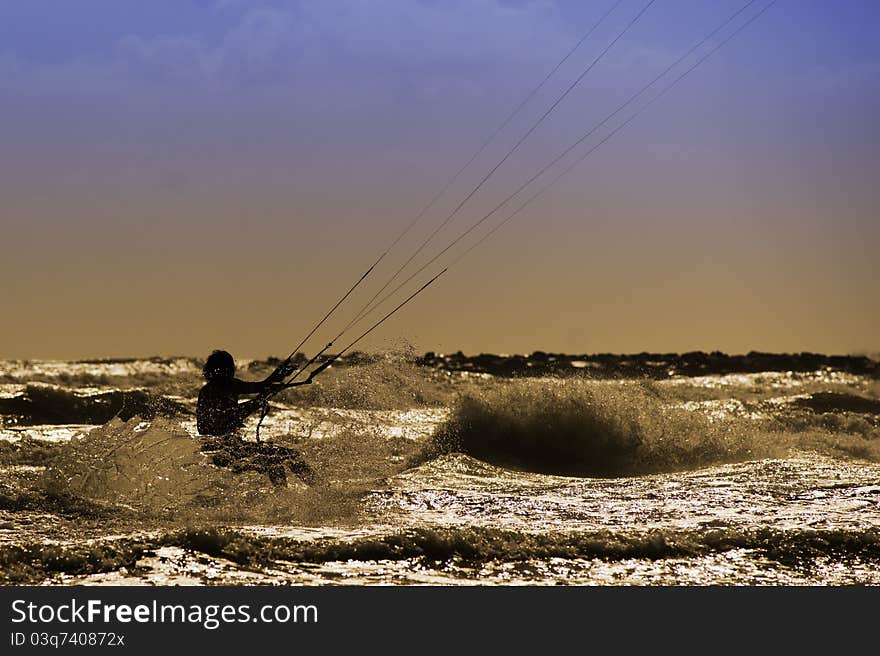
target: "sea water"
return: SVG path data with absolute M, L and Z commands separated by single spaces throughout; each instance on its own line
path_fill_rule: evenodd
M 199 384 L 197 362 L 183 358 L 83 363 L 2 363 L 0 399 L 0 571 L 4 583 L 89 584 L 434 584 L 479 585 L 880 584 L 880 384 L 872 377 L 831 370 L 669 377 L 665 379 L 594 379 L 581 376 L 519 378 L 445 371 L 388 358 L 329 371 L 326 379 L 277 399 L 261 431 L 267 441 L 299 450 L 321 479 L 311 487 L 291 476 L 286 486 L 273 485 L 264 474 L 216 468 L 199 448 L 192 411 Z M 256 379 L 267 373 L 257 364 L 239 375 Z M 254 439 L 253 421 L 244 439 Z

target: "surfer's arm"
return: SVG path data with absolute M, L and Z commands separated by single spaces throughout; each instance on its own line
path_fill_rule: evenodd
M 234 394 L 257 394 L 265 391 L 271 384 L 267 384 L 266 381 L 245 381 L 238 379 L 233 379 L 232 384 L 234 387 Z
M 261 382 L 265 384 L 279 383 L 295 371 L 297 367 L 288 359 L 283 362 Z
M 279 392 L 290 387 L 298 386 L 312 382 L 308 381 L 297 382 L 292 384 L 272 381 L 243 381 L 235 379 L 234 383 L 235 387 L 235 393 L 240 395 L 261 394 Z

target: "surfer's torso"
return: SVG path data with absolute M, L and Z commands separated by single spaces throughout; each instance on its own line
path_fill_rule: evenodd
M 253 402 L 239 403 L 239 396 L 249 394 L 255 394 L 264 390 L 265 382 L 248 382 L 233 378 L 219 378 L 208 381 L 199 392 L 196 413 L 199 434 L 220 436 L 234 432 L 242 428 L 246 419 L 258 406 Z

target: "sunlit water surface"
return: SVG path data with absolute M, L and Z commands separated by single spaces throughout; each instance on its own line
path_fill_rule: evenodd
M 872 536 L 880 529 L 880 464 L 805 450 L 777 458 L 761 458 L 682 471 L 636 476 L 600 478 L 542 475 L 495 466 L 460 453 L 443 455 L 370 481 L 360 495 L 356 513 L 317 522 L 224 522 L 228 526 L 256 540 L 282 538 L 321 543 L 341 543 L 422 530 L 435 530 L 452 537 L 474 530 L 502 530 L 506 536 L 563 536 L 595 534 L 624 543 L 652 533 L 672 542 L 684 535 L 748 535 L 766 529 L 796 535 L 808 530 Z M 518 554 L 517 559 L 470 557 L 464 552 L 439 561 L 416 555 L 386 558 L 284 562 L 244 566 L 230 559 L 179 546 L 156 546 L 138 560 L 135 567 L 85 575 L 54 573 L 44 584 L 136 585 L 167 584 L 375 584 L 528 585 L 815 584 L 879 584 L 880 572 L 876 562 L 831 551 L 800 560 L 770 557 L 759 541 L 739 547 L 711 549 L 690 556 L 591 557 Z M 327 407 L 300 408 L 278 404 L 262 426 L 263 435 L 299 435 L 311 440 L 330 440 L 362 430 L 377 439 L 425 442 L 450 415 L 450 408 L 434 407 L 399 410 L 364 410 Z M 757 419 L 775 406 L 803 395 L 806 384 L 861 385 L 858 377 L 830 372 L 811 374 L 777 374 L 718 376 L 662 381 L 658 386 L 732 390 L 729 399 L 682 401 L 676 405 L 723 422 L 730 417 Z M 125 538 L 162 536 L 164 527 L 119 521 L 105 532 L 40 508 L 0 509 L 0 545 L 100 543 Z M 0 440 L 10 443 L 27 440 L 57 444 L 93 430 L 95 426 L 54 424 L 0 427 Z M 20 486 L 39 479 L 44 467 L 30 464 L 8 464 L 0 468 L 0 480 Z M 160 374 L 193 369 L 185 360 L 161 365 L 146 363 Z M 39 370 L 48 377 L 72 372 L 70 364 L 44 363 Z M 741 393 L 758 385 L 768 392 L 759 408 Z M 25 364 L 7 365 L 6 375 L 16 379 L 34 371 Z M 135 364 L 105 365 L 106 373 L 130 375 Z M 22 391 L 24 383 L 7 383 L 0 392 L 10 398 Z M 195 437 L 194 422 L 184 419 L 181 426 Z M 102 388 L 82 388 L 77 392 L 86 395 Z M 392 454 L 387 456 L 404 464 L 404 456 Z

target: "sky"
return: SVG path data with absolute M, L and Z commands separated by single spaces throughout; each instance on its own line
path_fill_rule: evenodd
M 20 359 L 203 355 L 218 347 L 245 358 L 287 354 L 305 336 L 520 102 L 617 0 L 77 0 L 0 0 L 0 220 L 2 224 L 0 357 Z M 576 353 L 709 350 L 880 353 L 880 123 L 880 5 L 872 0 L 780 0 L 767 11 L 445 274 L 358 347 L 523 354 L 535 350 Z M 744 4 L 745 0 L 656 0 L 420 253 L 397 281 L 404 279 Z M 642 8 L 648 0 L 624 0 L 315 334 L 304 350 L 315 351 L 340 330 Z M 338 341 L 347 343 L 516 208 L 515 202 L 493 215 Z M 584 152 L 629 115 L 624 111 L 571 155 Z M 757 0 L 734 27 L 769 1 Z

